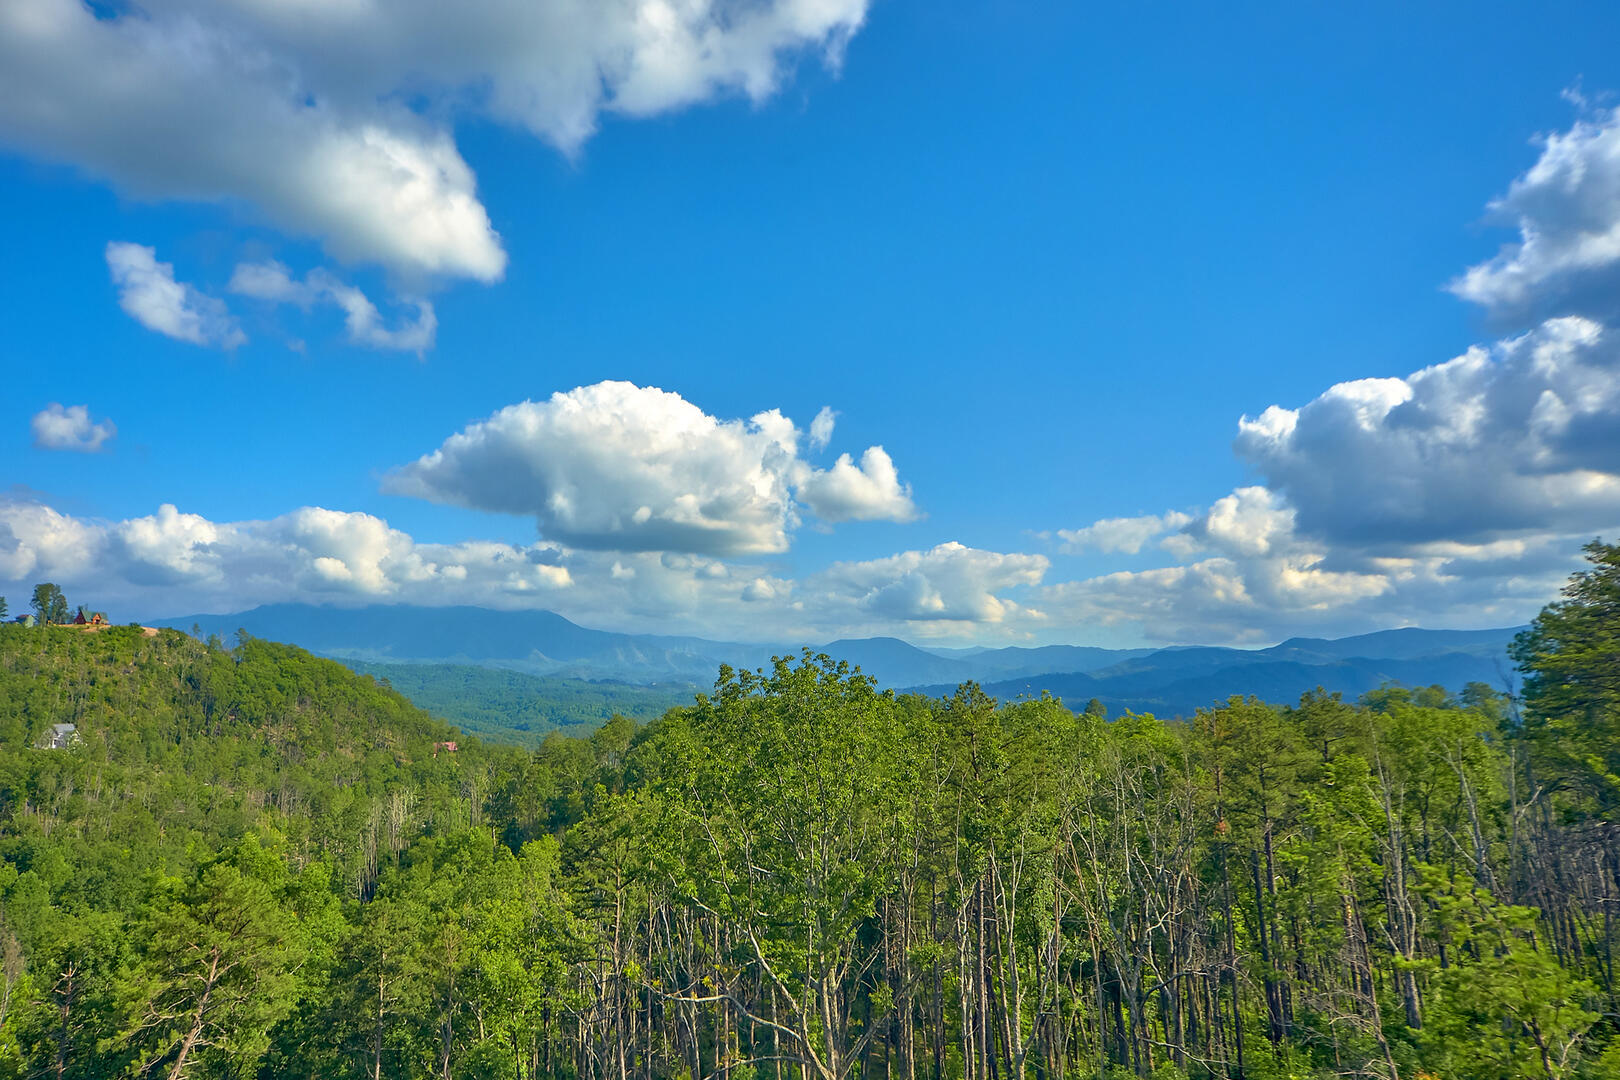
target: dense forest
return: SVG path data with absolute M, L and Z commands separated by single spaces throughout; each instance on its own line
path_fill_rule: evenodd
M 695 687 L 670 683 L 648 686 L 612 681 L 536 675 L 513 670 L 464 664 L 415 663 L 400 664 L 344 659 L 345 666 L 382 681 L 420 707 L 455 724 L 462 732 L 494 741 L 536 748 L 553 731 L 585 737 L 616 715 L 642 723 L 656 719 L 669 710 L 692 700 Z
M 1620 548 L 1593 545 L 1590 566 L 1517 642 L 1522 692 L 1383 689 L 1355 703 L 1316 693 L 1288 706 L 1237 698 L 1183 721 L 1072 711 L 1053 698 L 999 705 L 968 684 L 945 700 L 885 693 L 836 660 L 806 654 L 755 672 L 722 669 L 712 692 L 642 727 L 619 717 L 583 739 L 553 734 L 534 750 L 484 746 L 416 709 L 386 686 L 293 648 L 244 637 L 234 648 L 141 629 L 0 626 L 0 1075 L 19 1077 L 565 1078 L 569 1080 L 998 1080 L 1364 1077 L 1487 1080 L 1620 1077 L 1614 903 L 1620 881 Z

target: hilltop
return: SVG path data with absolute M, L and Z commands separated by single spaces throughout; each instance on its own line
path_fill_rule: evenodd
M 138 627 L 115 626 L 91 635 L 70 628 L 6 626 L 0 628 L 0 832 L 10 857 L 42 829 L 71 828 L 88 848 L 117 847 L 121 872 L 133 876 L 174 865 L 192 842 L 214 847 L 250 830 L 272 829 L 296 849 L 329 854 L 345 874 L 364 875 L 367 831 L 376 829 L 376 815 L 397 790 L 414 792 L 410 826 L 418 829 L 449 813 L 466 772 L 487 769 L 509 751 L 486 748 L 378 682 L 297 647 L 253 638 L 230 650 L 214 648 L 171 629 L 149 636 Z M 57 723 L 76 724 L 76 744 L 68 751 L 38 750 Z M 71 892 L 104 884 L 65 880 L 51 884 Z M 448 741 L 459 744 L 454 756 L 442 749 Z

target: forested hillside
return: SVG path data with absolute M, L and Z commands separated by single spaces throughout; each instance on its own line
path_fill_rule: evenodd
M 496 742 L 536 747 L 553 731 L 576 736 L 588 735 L 616 715 L 645 723 L 674 707 L 691 702 L 697 688 L 686 684 L 643 686 L 615 682 L 539 676 L 506 669 L 447 664 L 386 664 L 347 660 L 345 666 L 384 682 L 418 706 L 457 725 L 464 732 Z
M 553 736 L 532 752 L 487 747 L 445 728 L 383 686 L 295 649 L 250 639 L 227 651 L 172 632 L 0 627 L 1 1073 L 22 1077 L 461 1077 L 734 1080 L 1393 1077 L 1498 1080 L 1620 1077 L 1612 899 L 1620 885 L 1620 748 L 1614 656 L 1620 654 L 1620 548 L 1593 548 L 1594 567 L 1516 646 L 1528 676 L 1522 703 L 1485 688 L 1377 691 L 1358 703 L 1316 693 L 1287 708 L 1238 697 L 1183 724 L 1072 711 L 1053 698 L 998 705 L 970 684 L 946 699 L 886 693 L 835 660 L 805 655 L 754 673 L 723 669 L 712 693 L 641 728 L 617 719 L 584 740 Z M 41 749 L 57 723 L 75 723 L 77 742 Z

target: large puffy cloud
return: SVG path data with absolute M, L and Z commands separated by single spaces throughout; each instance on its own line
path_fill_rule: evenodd
M 1160 542 L 1178 565 L 1053 585 L 1040 591 L 1037 602 L 1058 621 L 1138 628 L 1150 641 L 1265 641 L 1300 632 L 1339 634 L 1398 625 L 1475 627 L 1519 623 L 1555 596 L 1585 540 L 1620 530 L 1620 339 L 1600 324 L 1574 316 L 1551 319 L 1526 333 L 1399 378 L 1366 379 L 1335 385 L 1301 408 L 1274 407 L 1240 421 L 1235 450 L 1265 480 L 1220 498 Z
M 759 101 L 776 90 L 786 61 L 806 50 L 818 51 L 836 66 L 845 43 L 863 22 L 868 0 L 532 0 L 470 0 L 450 6 L 431 0 L 284 3 L 266 0 L 149 0 L 146 9 L 217 25 L 279 57 L 294 57 L 305 80 L 337 101 L 361 104 L 409 90 L 437 95 L 521 127 L 570 152 L 592 134 L 603 111 L 647 117 L 735 91 Z
M 81 521 L 36 501 L 0 499 L 0 579 L 18 582 L 50 576 L 83 577 L 95 568 L 94 556 L 101 545 L 102 533 L 96 526 Z
M 306 81 L 302 57 L 272 48 L 243 27 L 225 24 L 226 6 L 182 14 L 163 2 L 103 19 L 78 0 L 17 0 L 0 6 L 0 138 L 27 152 L 77 165 L 143 198 L 247 201 L 281 227 L 322 238 L 340 258 L 370 260 L 410 272 L 498 279 L 506 257 L 475 192 L 474 177 L 445 132 L 393 105 L 345 106 Z
M 546 537 L 578 547 L 743 554 L 784 551 L 789 529 L 795 524 L 788 480 L 796 458 L 795 429 L 779 412 L 763 413 L 748 421 L 716 419 L 674 393 L 617 382 L 606 382 L 507 407 L 448 439 L 441 448 L 390 475 L 384 490 L 490 511 L 535 515 Z
M 116 433 L 116 427 L 111 420 L 92 421 L 86 405 L 65 406 L 54 402 L 33 416 L 31 423 L 35 446 L 44 449 L 91 453 L 98 452 Z
M 179 340 L 198 345 L 235 348 L 247 340 L 223 302 L 175 279 L 172 264 L 157 261 L 154 248 L 127 242 L 111 242 L 105 248 L 105 258 L 123 310 L 147 328 Z
M 1532 329 L 1400 378 L 1371 378 L 1337 384 L 1297 409 L 1275 405 L 1240 421 L 1234 450 L 1264 481 L 1226 496 L 1161 542 L 1180 565 L 1051 586 L 1041 603 L 1069 618 L 1136 624 L 1151 637 L 1172 640 L 1264 639 L 1310 627 L 1333 633 L 1403 624 L 1475 626 L 1523 620 L 1554 595 L 1584 539 L 1620 530 L 1620 339 L 1607 323 L 1620 308 L 1620 112 L 1604 110 L 1545 140 L 1540 159 L 1489 207 L 1494 217 L 1518 228 L 1519 239 L 1450 284 L 1453 293 L 1486 306 L 1498 320 L 1541 319 Z
M 1506 537 L 1599 530 L 1620 523 L 1620 342 L 1615 333 L 1583 318 L 1567 317 L 1548 321 L 1533 331 L 1400 378 L 1340 383 L 1298 410 L 1272 406 L 1257 417 L 1242 419 L 1235 449 L 1296 512 L 1299 531 L 1328 542 L 1395 549 L 1422 542 L 1480 543 Z
M 439 449 L 393 472 L 385 481 L 385 491 L 488 511 L 533 515 L 545 537 L 573 547 L 625 551 L 666 551 L 728 556 L 782 552 L 800 521 L 795 493 L 824 520 L 907 520 L 916 514 L 909 494 L 882 448 L 869 448 L 857 469 L 846 455 L 830 470 L 814 470 L 799 457 L 799 429 L 775 409 L 746 420 L 719 420 L 673 392 L 609 380 L 509 407 L 447 439 Z
M 1061 621 L 1136 627 L 1152 641 L 1265 641 L 1304 631 L 1337 634 L 1400 625 L 1475 627 L 1519 623 L 1556 595 L 1584 540 L 1620 530 L 1620 348 L 1613 331 L 1578 316 L 1549 320 L 1532 331 L 1400 378 L 1369 379 L 1338 384 L 1297 410 L 1276 406 L 1240 421 L 1235 449 L 1265 480 L 1222 497 L 1161 542 L 1180 565 L 1052 585 L 1038 595 L 1041 606 Z
M 222 584 L 228 559 L 226 552 L 241 539 L 242 533 L 233 526 L 220 527 L 198 515 L 181 513 L 173 505 L 164 504 L 156 514 L 128 520 L 101 534 L 101 538 L 112 548 L 129 579 L 138 584 L 183 585 L 189 582 L 209 586 Z M 52 556 L 50 543 L 35 541 L 34 547 L 46 560 Z
M 1507 192 L 1489 205 L 1490 218 L 1519 229 L 1519 241 L 1505 245 L 1494 258 L 1473 266 L 1449 286 L 1455 294 L 1485 306 L 1503 318 L 1539 317 L 1550 314 L 1583 314 L 1604 319 L 1620 314 L 1620 110 L 1599 110 L 1574 124 L 1569 131 L 1546 136 L 1540 157 L 1529 171 L 1514 181 Z
M 280 227 L 320 238 L 338 258 L 377 262 L 408 274 L 499 279 L 507 255 L 448 129 L 448 115 L 470 110 L 521 126 L 572 152 L 590 135 L 602 110 L 645 116 L 735 91 L 759 99 L 774 90 L 788 59 L 809 48 L 832 59 L 863 20 L 867 0 L 754 0 L 742 4 L 661 0 L 502 0 L 288 3 L 259 0 L 150 0 L 137 9 L 91 6 L 78 0 L 12 0 L 0 6 L 0 140 L 35 155 L 76 165 L 140 197 L 248 202 Z

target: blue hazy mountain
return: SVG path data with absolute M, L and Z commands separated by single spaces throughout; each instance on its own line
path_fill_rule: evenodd
M 478 665 L 558 678 L 619 682 L 639 686 L 680 684 L 709 687 L 720 664 L 753 668 L 806 647 L 849 661 L 887 687 L 948 694 L 963 682 L 977 681 L 994 697 L 1009 698 L 1050 692 L 1077 706 L 1096 696 L 1112 709 L 1182 715 L 1234 694 L 1253 694 L 1270 701 L 1291 701 L 1317 686 L 1354 696 L 1392 681 L 1411 686 L 1440 684 L 1454 691 L 1475 680 L 1500 689 L 1514 673 L 1505 651 L 1516 629 L 1441 631 L 1406 628 L 1338 639 L 1293 638 L 1266 649 L 1183 647 L 1115 650 L 1074 646 L 949 649 L 920 647 L 890 636 L 829 642 L 747 644 L 684 636 L 629 634 L 585 628 L 553 612 L 395 606 L 337 608 L 286 603 L 227 615 L 197 615 L 152 622 L 230 639 L 240 628 L 257 637 L 293 643 L 314 652 L 359 663 Z
M 1111 649 L 1081 646 L 1054 645 L 1041 647 L 974 648 L 961 650 L 927 649 L 937 655 L 965 660 L 978 674 L 977 679 L 1008 678 L 1023 675 L 1056 672 L 1088 672 L 1149 655 L 1160 650 L 1148 649 Z
M 378 605 L 350 609 L 284 603 L 226 615 L 197 615 L 155 620 L 149 623 L 217 635 L 228 641 L 240 628 L 259 638 L 288 642 L 333 658 L 376 663 L 440 663 L 485 665 L 545 675 L 649 684 L 677 680 L 708 686 L 721 662 L 736 667 L 759 667 L 776 655 L 795 654 L 805 646 L 851 662 L 887 686 L 905 687 L 923 684 L 1011 678 L 1054 671 L 1088 671 L 1148 654 L 1151 650 L 1115 650 L 1063 646 L 980 650 L 964 656 L 923 649 L 896 638 L 884 637 L 818 642 L 746 644 L 691 637 L 616 633 L 582 627 L 559 615 L 544 611 L 501 611 L 468 607 L 432 608 Z
M 1338 639 L 1291 639 L 1267 649 L 1250 650 L 1210 647 L 1180 647 L 1163 649 L 1082 672 L 1055 672 L 982 682 L 985 692 L 1002 700 L 1052 693 L 1076 708 L 1095 697 L 1115 713 L 1127 710 L 1166 716 L 1186 715 L 1235 695 L 1252 695 L 1266 701 L 1288 703 L 1317 687 L 1352 698 L 1390 683 L 1411 687 L 1440 685 L 1455 693 L 1471 682 L 1485 683 L 1496 690 L 1517 689 L 1517 674 L 1506 650 L 1518 628 L 1471 631 L 1435 631 L 1407 628 Z M 931 695 L 951 692 L 950 683 L 918 688 Z
M 468 607 L 422 607 L 379 605 L 347 609 L 283 603 L 226 615 L 200 615 L 154 621 L 150 624 L 189 630 L 196 625 L 204 635 L 216 633 L 228 641 L 241 628 L 256 637 L 291 643 L 333 658 L 381 663 L 452 663 L 507 668 L 537 674 L 649 684 L 674 680 L 712 684 L 718 664 L 757 665 L 772 655 L 769 647 L 711 641 L 693 637 L 624 634 L 585 628 L 547 610 L 505 611 Z
M 1503 655 L 1514 634 L 1524 627 L 1518 628 L 1462 631 L 1407 628 L 1393 629 L 1340 639 L 1293 638 L 1285 641 L 1270 651 L 1293 651 L 1318 655 L 1388 659 L 1415 659 L 1443 652 L 1460 652 L 1496 656 Z

